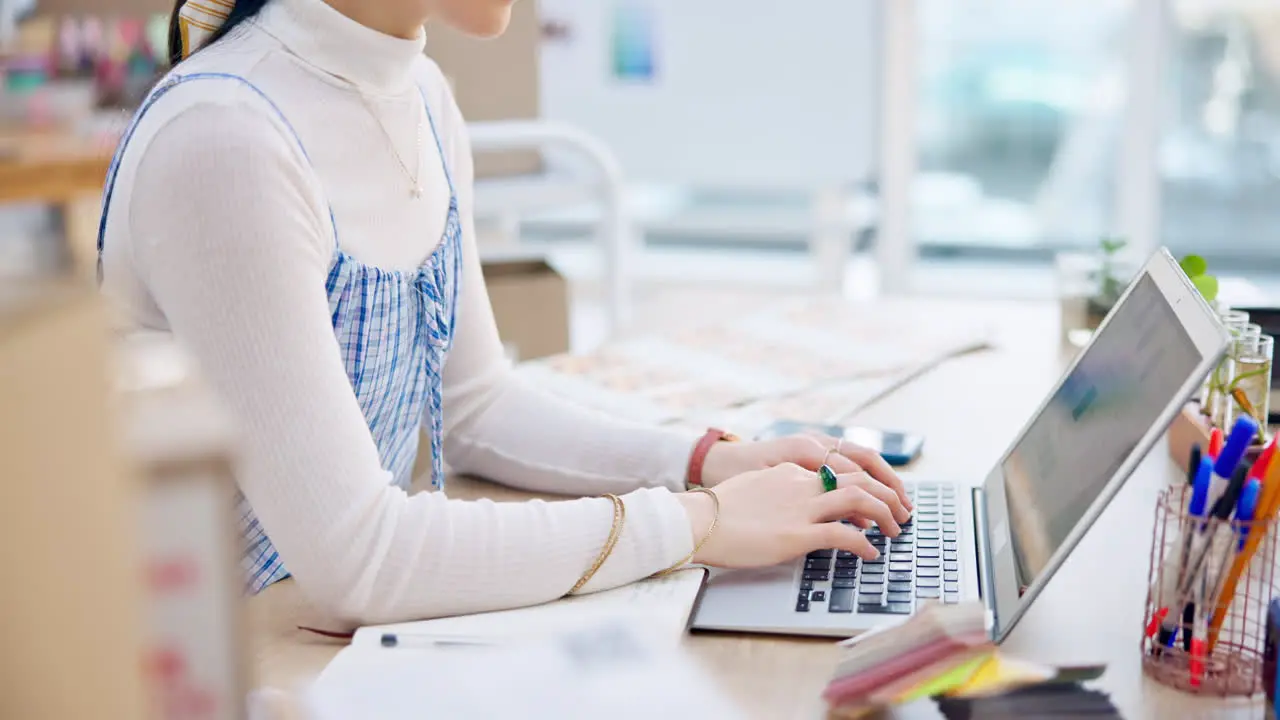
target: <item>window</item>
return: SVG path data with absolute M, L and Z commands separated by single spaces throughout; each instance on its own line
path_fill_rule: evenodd
M 1184 0 L 1174 3 L 1170 50 L 1173 72 L 1169 115 L 1164 128 L 1160 167 L 1163 201 L 1163 233 L 1166 243 L 1177 252 L 1197 252 L 1219 259 L 1254 262 L 1260 259 L 1280 260 L 1280 2 Z
M 1116 147 L 1123 123 L 1127 19 L 1132 3 L 1124 0 L 1096 0 L 1068 3 L 1050 0 L 919 0 L 918 173 L 913 194 L 915 239 L 922 249 L 991 247 L 1029 249 L 1090 245 L 1112 229 Z

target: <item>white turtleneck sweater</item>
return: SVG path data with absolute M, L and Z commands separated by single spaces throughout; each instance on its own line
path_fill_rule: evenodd
M 243 443 L 238 483 L 290 571 L 307 594 L 338 619 L 354 623 L 424 618 L 534 604 L 562 596 L 591 565 L 609 533 L 614 510 L 607 499 L 497 504 L 448 500 L 442 493 L 407 494 L 391 485 L 347 377 L 329 317 L 325 281 L 333 254 L 330 205 L 344 250 L 361 262 L 391 269 L 414 269 L 433 252 L 441 237 L 449 199 L 442 159 L 454 174 L 464 225 L 464 275 L 456 340 L 445 369 L 445 458 L 453 470 L 532 490 L 583 495 L 626 492 L 626 527 L 611 557 L 585 590 L 595 591 L 635 581 L 670 565 L 692 550 L 687 515 L 676 498 L 695 437 L 607 420 L 541 394 L 517 380 L 503 355 L 477 257 L 472 218 L 472 161 L 465 124 L 438 67 L 423 54 L 425 39 L 403 40 L 379 34 L 345 17 L 320 0 L 273 0 L 255 21 L 179 66 L 177 73 L 222 72 L 247 78 L 277 105 L 308 152 L 310 163 L 264 99 L 236 81 L 179 84 L 141 122 L 124 158 L 110 208 L 104 255 L 104 287 L 139 328 L 171 332 L 188 348 L 242 425 Z M 418 86 L 424 89 L 442 139 L 443 159 L 425 122 L 421 139 L 416 131 L 425 111 Z M 411 198 L 411 183 L 395 152 L 413 172 L 419 146 L 424 199 Z

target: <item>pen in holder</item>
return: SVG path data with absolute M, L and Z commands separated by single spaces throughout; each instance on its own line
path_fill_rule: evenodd
M 1263 662 L 1269 601 L 1277 595 L 1275 583 L 1276 540 L 1272 513 L 1265 512 L 1267 501 L 1258 504 L 1258 486 L 1249 489 L 1260 512 L 1225 521 L 1205 512 L 1203 498 L 1197 508 L 1190 486 L 1177 486 L 1163 492 L 1157 504 L 1150 563 L 1149 586 L 1141 645 L 1144 673 L 1159 683 L 1184 691 L 1215 696 L 1249 696 L 1263 692 Z

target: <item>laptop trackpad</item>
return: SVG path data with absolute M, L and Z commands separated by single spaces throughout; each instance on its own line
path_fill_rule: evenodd
M 725 587 L 742 585 L 773 584 L 785 582 L 789 583 L 794 580 L 796 567 L 794 561 L 784 564 L 765 568 L 753 569 L 731 570 L 719 568 L 711 568 L 707 582 L 709 587 Z
M 794 614 L 795 595 L 798 591 L 796 576 L 798 567 L 795 562 L 761 569 L 735 570 L 713 569 L 709 575 L 707 586 L 695 617 L 694 627 L 710 629 L 748 629 L 778 622 L 780 613 L 789 616 Z

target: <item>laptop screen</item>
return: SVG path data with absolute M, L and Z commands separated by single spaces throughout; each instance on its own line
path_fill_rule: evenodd
M 1144 273 L 1105 327 L 1101 329 L 1065 381 L 1012 450 L 1003 465 L 1011 538 L 1021 587 L 1030 586 L 1083 516 L 1204 359 L 1153 279 Z

